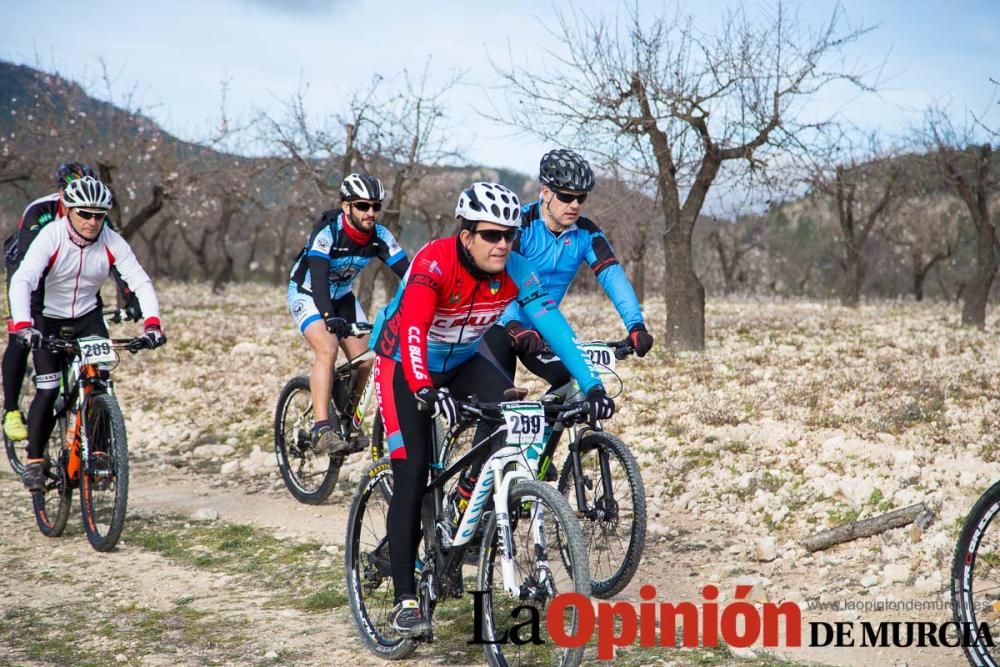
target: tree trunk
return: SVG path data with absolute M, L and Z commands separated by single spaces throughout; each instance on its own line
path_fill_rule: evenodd
M 844 271 L 841 295 L 841 304 L 846 307 L 856 308 L 859 304 L 861 288 L 864 280 L 865 272 L 864 261 L 858 249 L 851 244 L 847 244 L 845 261 L 843 265 Z
M 961 320 L 963 325 L 976 327 L 981 329 L 985 327 L 986 308 L 993 282 L 997 273 L 998 265 L 994 249 L 996 242 L 996 230 L 988 220 L 978 226 L 977 263 L 976 271 L 973 278 L 963 292 L 963 306 Z
M 667 271 L 664 288 L 667 313 L 666 332 L 666 345 L 673 350 L 703 351 L 705 347 L 705 328 L 704 323 L 705 301 L 705 293 L 703 285 L 693 270 L 691 236 L 693 229 L 693 221 L 687 223 L 678 221 L 675 225 L 669 225 L 663 238 Z

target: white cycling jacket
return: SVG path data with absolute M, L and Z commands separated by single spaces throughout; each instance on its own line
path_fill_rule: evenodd
M 31 325 L 30 302 L 32 293 L 41 283 L 44 289 L 43 315 L 50 318 L 71 319 L 83 316 L 95 308 L 100 287 L 109 274 L 112 265 L 116 266 L 127 285 L 137 295 L 147 326 L 160 324 L 158 301 L 150 279 L 139 263 L 127 242 L 116 232 L 105 225 L 96 240 L 86 247 L 77 246 L 69 238 L 69 219 L 61 217 L 42 228 L 37 237 L 31 244 L 20 265 L 11 278 L 9 296 L 13 332 Z

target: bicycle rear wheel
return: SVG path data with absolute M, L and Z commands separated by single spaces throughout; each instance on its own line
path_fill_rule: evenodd
M 94 393 L 87 400 L 84 424 L 88 440 L 89 459 L 81 473 L 80 493 L 82 514 L 85 532 L 92 547 L 99 552 L 111 551 L 116 545 L 122 533 L 127 509 L 129 473 L 128 448 L 123 415 L 115 398 L 109 394 Z
M 1000 634 L 1000 522 L 996 521 L 1000 511 L 1000 482 L 997 482 L 982 495 L 969 514 L 959 536 L 954 555 L 952 570 L 952 605 L 955 622 L 968 625 L 973 640 L 970 646 L 962 646 L 971 665 L 996 667 L 1000 662 L 1000 646 L 993 646 Z M 980 624 L 987 624 L 993 641 L 979 635 Z
M 12 471 L 19 476 L 23 473 L 26 456 L 27 440 L 12 440 L 7 437 L 6 432 L 3 432 L 4 448 Z M 22 420 L 26 425 L 28 412 L 35 393 L 34 378 L 34 370 L 29 363 L 24 377 L 21 395 L 18 402 L 18 407 Z
M 393 475 L 388 457 L 371 465 L 363 477 L 353 499 L 348 520 L 345 550 L 345 575 L 350 610 L 360 636 L 367 649 L 381 658 L 397 660 L 408 657 L 417 647 L 413 640 L 401 638 L 389 625 L 389 615 L 393 606 L 394 592 L 390 566 L 386 518 L 390 501 L 383 495 L 380 485 Z
M 309 378 L 297 376 L 288 381 L 280 394 L 274 421 L 274 444 L 277 463 L 286 487 L 297 500 L 306 504 L 321 504 L 330 496 L 336 484 L 344 455 L 323 455 L 315 453 L 312 447 L 312 433 L 314 420 Z
M 568 455 L 561 472 L 558 487 L 578 516 L 590 559 L 592 581 L 591 596 L 607 599 L 621 591 L 632 579 L 638 567 L 645 543 L 647 518 L 644 487 L 638 465 L 629 449 L 620 439 L 605 431 L 588 432 L 581 440 L 579 450 L 582 474 L 580 481 L 575 478 L 572 455 Z M 583 488 L 585 503 L 579 507 L 575 488 L 578 484 Z
M 587 553 L 580 527 L 563 497 L 548 484 L 534 480 L 522 480 L 513 485 L 508 496 L 508 514 L 511 525 L 511 541 L 517 592 L 513 597 L 508 594 L 500 571 L 502 540 L 494 514 L 485 529 L 479 572 L 479 589 L 484 592 L 481 636 L 488 641 L 496 640 L 510 620 L 515 609 L 523 605 L 534 606 L 544 621 L 548 606 L 558 594 L 575 592 L 587 597 L 590 592 L 590 578 Z M 550 665 L 569 666 L 581 664 L 584 647 L 569 648 L 556 645 L 550 637 L 543 636 L 542 644 L 484 643 L 484 651 L 489 665 Z M 569 607 L 563 617 L 564 632 L 575 637 L 579 620 L 575 608 Z M 525 618 L 520 613 L 513 618 Z
M 68 418 L 64 415 L 58 418 L 47 447 L 46 458 L 46 482 L 44 490 L 31 493 L 36 523 L 41 533 L 48 537 L 58 537 L 63 533 L 70 513 L 72 500 L 72 485 L 67 474 L 68 451 L 65 447 L 65 436 Z

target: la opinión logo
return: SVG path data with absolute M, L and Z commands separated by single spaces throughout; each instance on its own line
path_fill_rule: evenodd
M 583 646 L 596 637 L 597 657 L 602 660 L 613 660 L 616 649 L 637 644 L 642 647 L 717 647 L 720 640 L 733 647 L 746 649 L 759 641 L 766 648 L 802 646 L 803 626 L 800 607 L 796 602 L 763 603 L 759 607 L 747 599 L 753 587 L 749 585 L 736 585 L 733 600 L 722 605 L 718 604 L 719 588 L 709 583 L 702 588 L 703 602 L 657 602 L 655 586 L 645 585 L 640 588 L 641 602 L 597 602 L 579 593 L 563 593 L 555 596 L 543 612 L 531 605 L 520 605 L 510 610 L 510 622 L 506 628 L 498 627 L 496 637 L 484 638 L 482 620 L 489 591 L 473 591 L 474 635 L 468 644 L 544 644 L 541 628 L 543 614 L 548 638 L 558 646 L 572 648 Z M 988 624 L 915 622 L 907 621 L 857 622 L 861 632 L 856 632 L 854 622 L 809 622 L 809 647 L 925 647 L 994 646 Z M 566 615 L 575 613 L 576 624 L 567 628 Z

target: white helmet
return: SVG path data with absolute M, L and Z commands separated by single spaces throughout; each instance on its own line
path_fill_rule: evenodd
M 509 189 L 496 183 L 477 182 L 462 192 L 458 200 L 455 212 L 456 218 L 462 218 L 471 222 L 482 221 L 489 222 L 509 227 L 520 227 L 520 218 L 521 212 L 518 197 Z
M 86 176 L 68 183 L 63 192 L 63 203 L 68 208 L 91 208 L 109 210 L 112 206 L 112 194 L 109 188 L 96 178 Z

